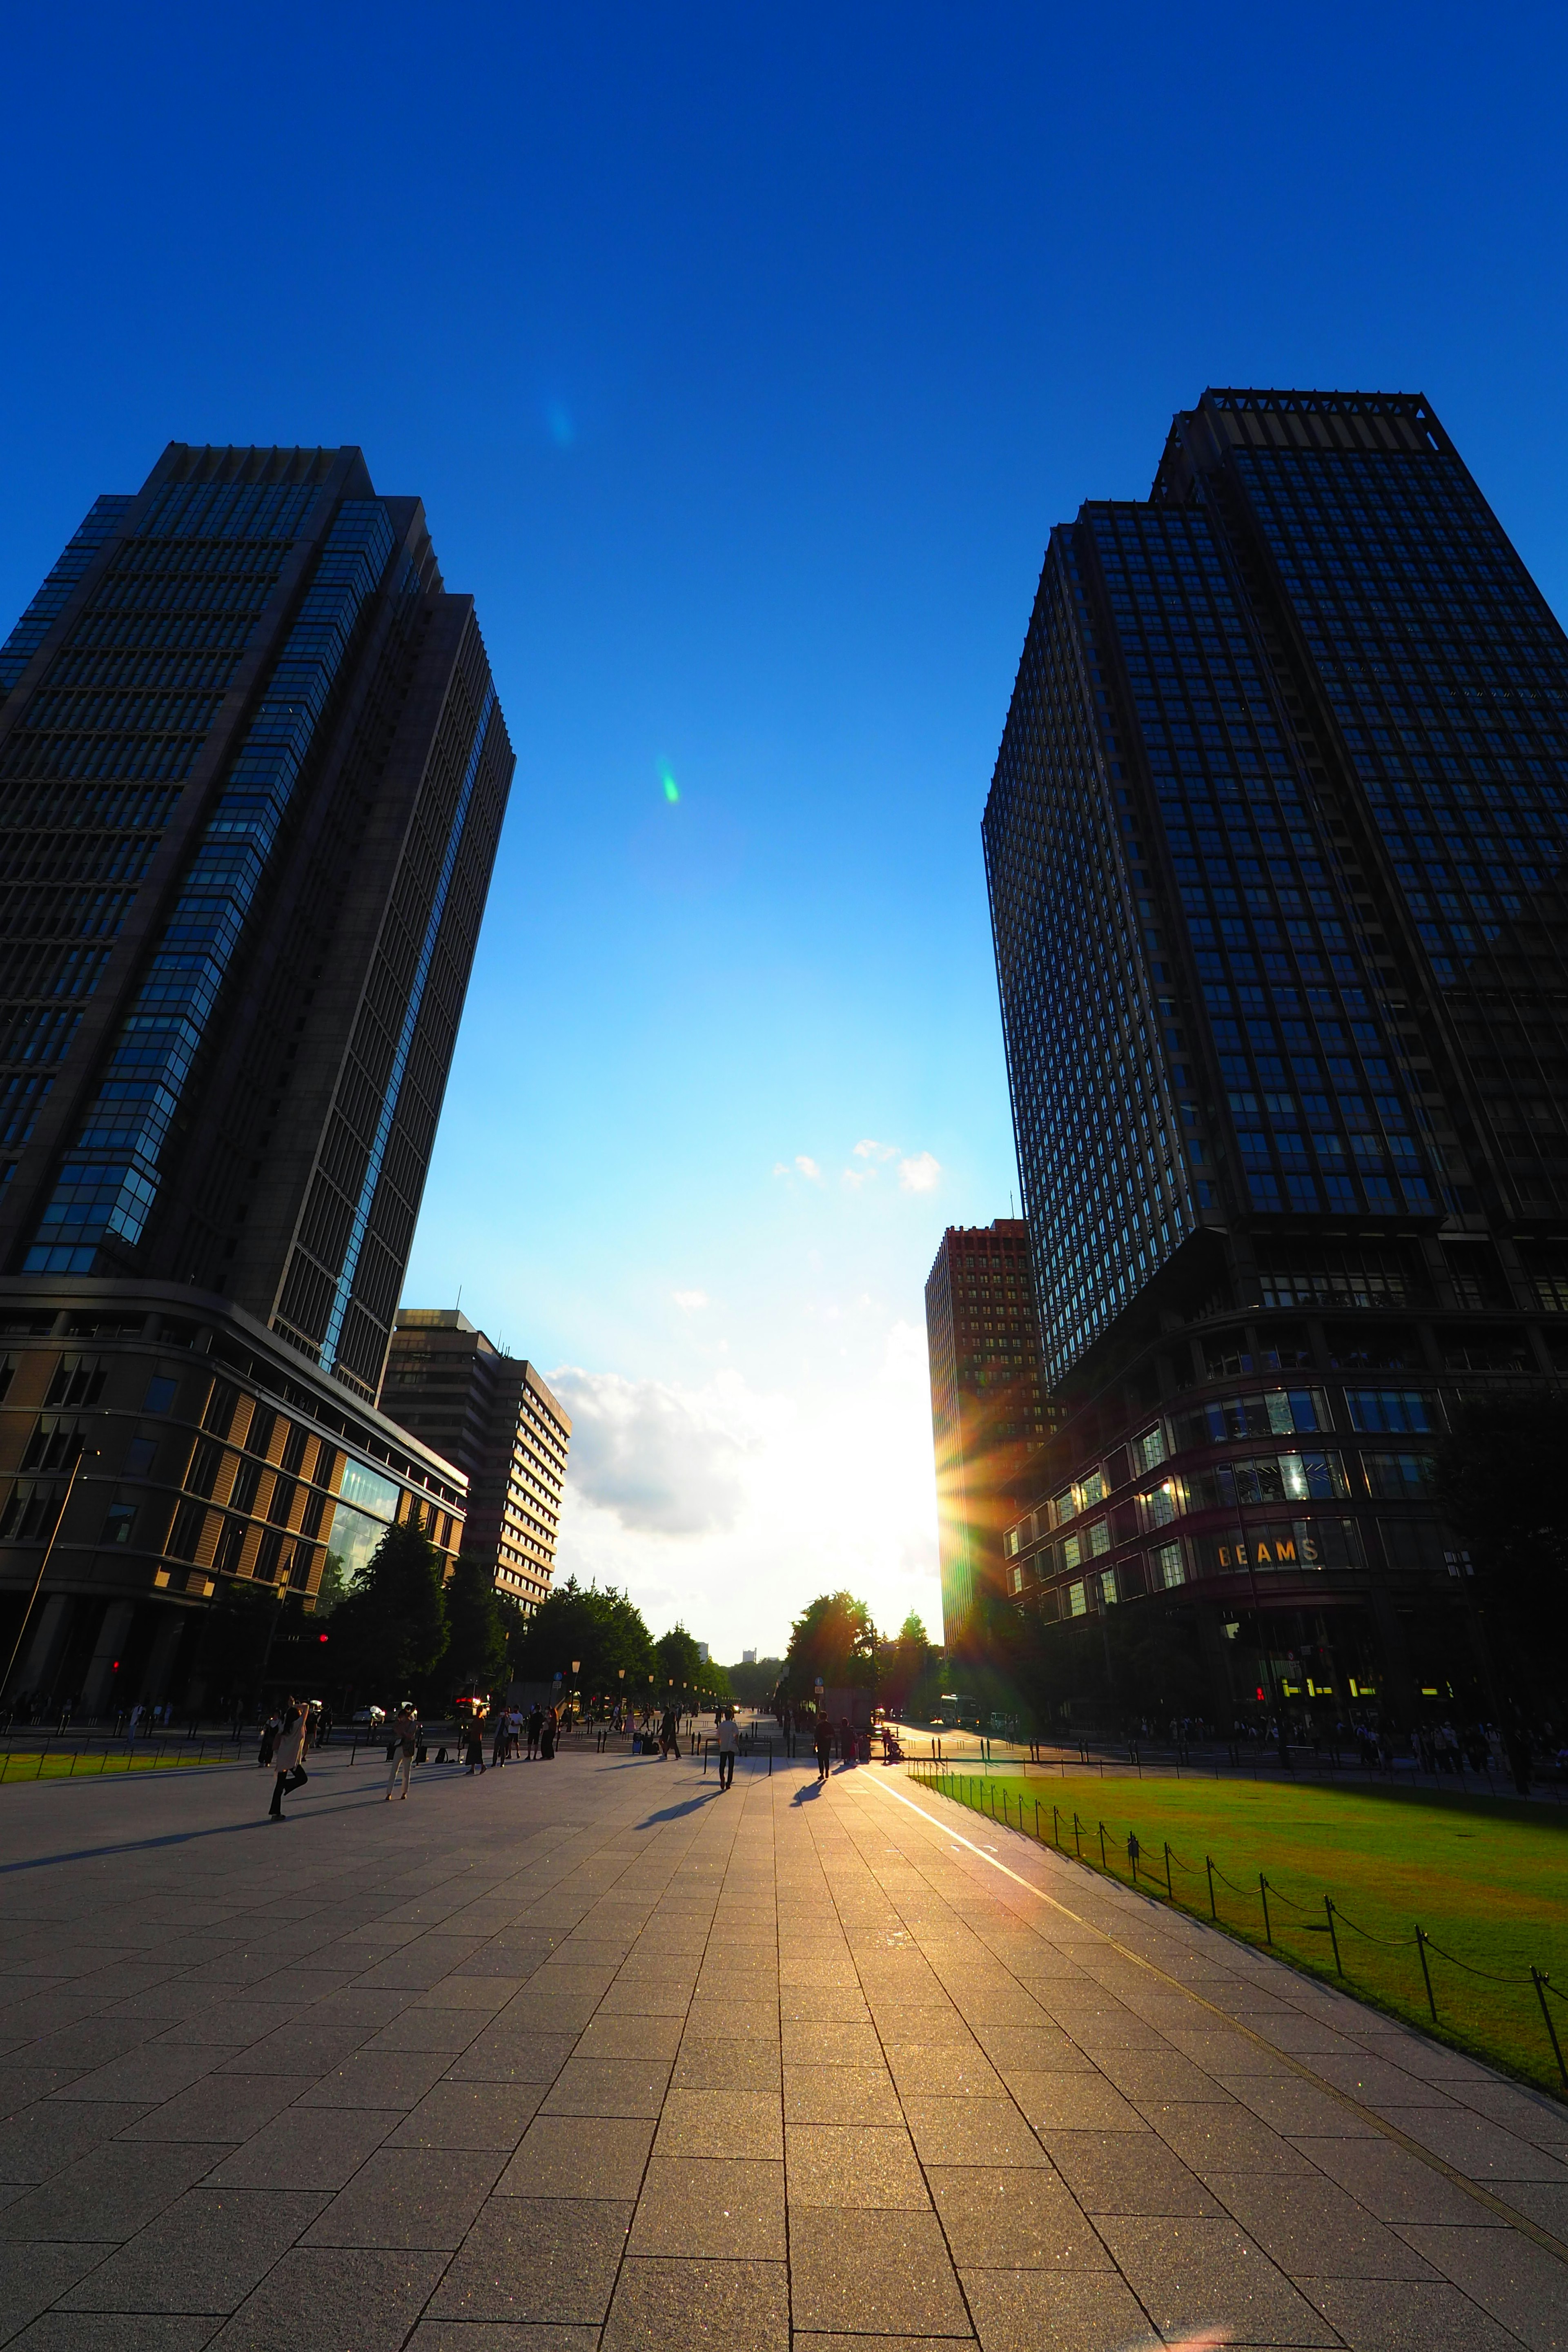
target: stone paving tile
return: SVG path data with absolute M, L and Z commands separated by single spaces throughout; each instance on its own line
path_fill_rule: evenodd
M 1089 2214 L 1214 2216 L 1221 2210 L 1217 2200 L 1151 2129 L 1140 2134 L 1049 2130 L 1039 2135 L 1046 2152 Z
M 968 2269 L 1107 2269 L 1111 2265 L 1103 2242 L 1058 2175 L 1046 2168 L 1020 2173 L 1015 2167 L 928 2166 L 926 2176 L 954 2259 L 962 2273 Z
M 146 2111 L 141 2105 L 116 2105 L 106 2103 L 66 2103 L 50 2098 L 27 2105 L 0 2123 L 0 2182 L 23 2184 L 43 2182 L 121 2131 L 133 2126 Z
M 182 2352 L 186 2345 L 580 2352 L 761 2338 L 825 2352 L 979 2343 L 986 2352 L 1112 2352 L 1204 2317 L 1229 2326 L 1236 2346 L 1343 2344 L 1352 2352 L 1561 2343 L 1564 2265 L 1346 2103 L 1359 2098 L 1550 2231 L 1566 2226 L 1568 2118 L 1547 2102 L 1193 1922 L 1176 1921 L 999 1829 L 988 1840 L 1067 1910 L 1039 1903 L 869 1773 L 844 1772 L 804 1803 L 805 1772 L 751 1778 L 721 1809 L 689 1766 L 641 1782 L 622 1759 L 566 1753 L 552 1775 L 416 1780 L 415 1803 L 387 1813 L 342 1759 L 323 1759 L 311 1791 L 341 1774 L 335 1811 L 297 1809 L 303 1834 L 231 1862 L 232 1841 L 131 1853 L 115 1863 L 116 1944 L 79 1965 L 105 1905 L 102 1871 L 28 1884 L 0 1960 L 16 1970 L 0 2129 L 0 2318 L 37 2346 Z M 216 1776 L 201 1787 L 137 1790 L 148 1822 L 221 1824 L 256 1803 L 254 1788 Z M 38 1801 L 12 1791 L 6 1818 L 44 1853 L 53 1832 Z M 82 1822 L 103 1800 L 84 1787 L 68 1797 Z
M 447 2151 L 437 2164 L 419 2149 L 384 2147 L 370 2157 L 344 2187 L 317 2215 L 300 2239 L 305 2245 L 457 2250 L 501 2171 L 501 2154 L 494 2149 Z
M 439 2253 L 295 2247 L 286 2253 L 210 2342 L 222 2352 L 398 2352 L 438 2282 L 446 2257 Z
M 597 2326 L 605 2320 L 635 2211 L 631 2201 L 507 2197 L 493 2198 L 482 2210 L 446 2272 L 429 2309 L 432 2317 L 568 2323 Z
M 1478 2226 L 1491 2219 L 1460 2187 L 1393 2142 L 1379 2136 L 1343 2138 L 1305 2137 L 1296 2143 L 1311 2164 L 1349 2193 L 1364 2211 L 1384 2223 L 1427 2222 Z
M 784 2262 L 747 2261 L 721 2262 L 671 2258 L 628 2258 L 622 2271 L 603 2339 L 604 2352 L 651 2352 L 651 2347 L 667 2345 L 695 2346 L 702 2352 L 728 2352 L 740 2343 L 757 2352 L 788 2352 L 790 2338 L 789 2274 Z
M 330 2193 L 341 2188 L 404 2118 L 398 2110 L 309 2108 L 297 2104 L 227 2157 L 210 2147 L 204 2151 L 214 2167 L 205 2177 L 211 2185 L 241 2188 L 319 2190 Z
M 542 2097 L 542 2086 L 442 2080 L 436 2084 L 389 2135 L 389 2145 L 433 2149 L 498 2148 L 510 2154 L 527 2127 Z
M 1224 2328 L 1237 2342 L 1250 2346 L 1332 2346 L 1336 2333 L 1297 2287 L 1241 2230 L 1221 2220 L 1132 2221 L 1118 2218 L 1102 2221 L 1101 2231 L 1121 2273 L 1166 2338 L 1206 2328 Z
M 585 2128 L 576 2117 L 541 2115 L 529 2125 L 497 2186 L 499 2194 L 555 2198 L 636 2199 L 639 2192 L 654 2137 L 655 2124 L 646 2120 L 623 2120 L 604 2127 Z
M 543 2113 L 598 2118 L 658 2118 L 663 2106 L 671 2068 L 669 2060 L 642 2061 L 572 2056 L 557 2076 L 543 2102 Z
M 673 2089 L 667 2095 L 658 2130 L 655 2151 L 662 2155 L 710 2157 L 718 2159 L 749 2158 L 781 2158 L 784 2153 L 782 2105 L 778 2097 L 763 2093 L 711 2093 Z
M 1095 2352 L 1149 2341 L 1152 2332 L 1146 2314 L 1126 2282 L 1113 2271 L 1063 2273 L 1036 2270 L 993 2270 L 965 2269 L 962 2284 L 983 2352 Z
M 1495 2320 L 1510 2330 L 1534 2352 L 1562 2352 L 1568 2340 L 1568 2295 L 1564 2292 L 1564 2266 L 1543 2249 L 1512 2231 L 1449 2226 L 1404 2225 L 1399 2232 L 1426 2261 Z
M 918 2335 L 960 2335 L 969 2333 L 969 2323 L 943 2234 L 935 2213 L 892 2210 L 836 2212 L 810 2207 L 790 2217 L 791 2309 L 795 2327 L 818 2331 L 852 2331 L 873 2323 L 888 2331 Z
M 64 2310 L 220 2315 L 232 2312 L 307 2227 L 323 2205 L 321 2197 L 295 2191 L 218 2189 L 202 2187 L 191 2189 L 60 2298 Z
M 1516 2352 L 1520 2339 L 1447 2282 L 1386 2282 L 1339 2278 L 1314 2280 L 1308 2276 L 1300 2283 L 1306 2299 L 1320 2310 L 1352 2352 Z
M 907 2129 L 790 2124 L 785 2132 L 788 2199 L 791 2210 L 809 2207 L 926 2210 L 931 2200 Z
M 314 2085 L 314 2075 L 229 2075 L 217 2073 L 196 2082 L 121 2129 L 118 2137 L 124 2141 L 237 2144 L 246 2140 Z
M 92 2314 L 56 2310 L 44 2313 L 16 2336 L 5 2338 L 9 2352 L 198 2352 L 210 2341 L 219 2324 L 207 2315 Z
M 16 2243 L 35 2238 L 117 2243 L 132 2237 L 209 2170 L 218 2151 L 208 2144 L 191 2147 L 163 2144 L 154 2154 L 110 2142 L 98 2147 L 0 2211 L 0 2240 Z
M 407 2340 L 407 2352 L 595 2352 L 600 2339 L 599 2328 L 559 2324 L 549 2325 L 423 2320 Z

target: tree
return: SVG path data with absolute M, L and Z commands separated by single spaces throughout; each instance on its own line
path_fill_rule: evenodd
M 903 1715 L 929 1712 L 932 1675 L 940 1669 L 941 1654 L 930 1643 L 919 1613 L 910 1612 L 896 1641 L 878 1644 L 878 1688 L 889 1712 Z
M 512 1633 L 511 1672 L 518 1680 L 548 1685 L 559 1675 L 588 1697 L 630 1696 L 647 1705 L 649 1675 L 654 1670 L 653 1644 L 641 1613 L 623 1592 L 580 1585 L 569 1577 Z M 573 1660 L 580 1662 L 577 1675 L 572 1675 Z
M 734 1664 L 726 1670 L 731 1692 L 739 1703 L 759 1707 L 770 1705 L 774 1692 L 784 1671 L 784 1661 L 777 1656 Z
M 358 1694 L 393 1703 L 415 1693 L 431 1678 L 443 1657 L 447 1641 L 447 1610 L 438 1554 L 418 1528 L 407 1524 L 389 1528 L 353 1589 L 332 1612 L 333 1674 L 347 1678 Z
M 844 1590 L 815 1599 L 793 1626 L 786 1663 L 791 1695 L 797 1699 L 812 1699 L 818 1677 L 828 1687 L 876 1687 L 877 1642 L 875 1628 L 866 1605 Z
M 447 1591 L 447 1645 L 443 1665 L 454 1693 L 491 1693 L 507 1679 L 509 1631 L 489 1568 L 476 1556 L 470 1562 L 461 1553 Z
M 1568 1401 L 1554 1394 L 1468 1398 L 1453 1413 L 1448 1433 L 1438 1444 L 1432 1471 L 1432 1493 L 1446 1519 L 1471 1553 L 1476 1576 L 1471 1593 L 1515 1672 L 1542 1693 L 1561 1671 L 1568 1645 L 1568 1509 L 1562 1468 L 1568 1453 Z
M 204 1704 L 215 1713 L 254 1704 L 258 1696 L 262 1665 L 276 1633 L 280 1602 L 273 1587 L 225 1578 L 205 1617 L 195 1677 L 201 1686 Z
M 706 1672 L 697 1642 L 679 1622 L 654 1643 L 657 1701 L 662 1706 L 672 1684 L 677 1696 L 697 1691 Z

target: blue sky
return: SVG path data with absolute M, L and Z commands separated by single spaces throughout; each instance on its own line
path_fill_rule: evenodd
M 939 1620 L 921 1290 L 943 1225 L 1005 1214 L 1014 1172 L 977 826 L 1047 530 L 1088 496 L 1145 495 L 1172 411 L 1213 382 L 1425 390 L 1560 612 L 1567 596 L 1564 15 L 1532 6 L 1099 13 L 1047 5 L 420 7 L 114 8 L 89 4 L 8 21 L 2 615 L 18 612 L 96 492 L 137 485 L 166 439 L 361 443 L 379 488 L 423 495 L 448 584 L 475 593 L 520 762 L 406 1298 L 451 1303 L 559 1378 L 580 1427 L 563 1557 L 631 1588 L 658 1628 L 679 1614 L 722 1656 L 777 1645 L 813 1591 L 847 1580 L 890 1625 L 912 1604 Z

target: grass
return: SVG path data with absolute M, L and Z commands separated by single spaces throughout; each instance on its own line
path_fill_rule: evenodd
M 1565 2091 L 1530 1972 L 1532 1964 L 1568 1993 L 1568 1817 L 1502 1800 L 1146 1777 L 1136 1782 L 1078 1776 L 1029 1782 L 1018 1775 L 921 1774 L 923 1783 L 1035 1835 L 1037 1797 L 1041 1840 L 1075 1853 L 1074 1811 L 1082 1861 L 1099 1872 L 1103 1823 L 1107 1874 L 1131 1885 L 1128 1833 L 1140 1840 L 1137 1882 L 1142 1892 L 1166 1901 L 1165 1844 L 1170 1843 L 1172 1900 L 1198 1917 L 1211 1916 L 1205 1857 L 1215 1864 L 1215 1906 L 1220 1926 L 1258 1947 L 1268 1942 L 1259 1874 L 1267 1877 L 1272 1948 L 1282 1958 L 1560 2096 Z M 1426 1953 L 1437 2015 L 1431 2017 L 1415 1936 L 1417 1923 L 1435 1945 Z M 1546 1993 L 1565 2060 L 1568 2056 L 1568 2000 Z M 1332 1898 L 1343 1977 L 1337 1974 L 1324 1898 Z
M 235 1762 L 235 1758 L 219 1755 L 206 1757 L 195 1752 L 159 1751 L 151 1748 L 141 1751 L 108 1748 L 44 1752 L 35 1749 L 0 1752 L 0 1782 L 30 1782 L 42 1779 L 80 1779 L 129 1771 L 144 1772 Z

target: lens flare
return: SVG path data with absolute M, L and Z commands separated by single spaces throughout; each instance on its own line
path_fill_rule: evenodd
M 675 804 L 679 801 L 680 795 L 676 781 L 668 764 L 661 761 L 659 765 L 659 774 L 662 790 L 667 803 Z

